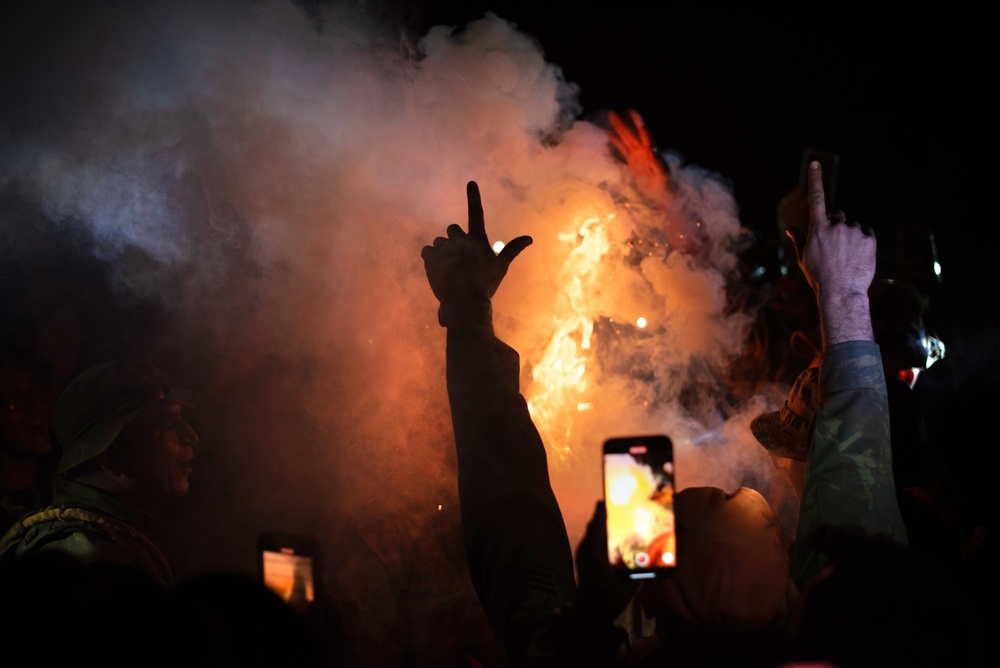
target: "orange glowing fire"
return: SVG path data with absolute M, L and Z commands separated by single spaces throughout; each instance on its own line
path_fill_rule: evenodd
M 607 228 L 616 215 L 612 213 L 602 216 L 597 215 L 587 216 L 575 234 L 559 234 L 559 241 L 572 245 L 560 272 L 559 284 L 563 287 L 553 317 L 555 330 L 538 362 L 532 368 L 532 388 L 527 405 L 535 422 L 548 432 L 548 441 L 556 452 L 569 453 L 575 412 L 590 410 L 594 404 L 587 400 L 588 374 L 595 314 L 588 297 L 598 289 L 601 276 L 599 266 L 612 247 Z
M 611 139 L 623 157 L 622 182 L 613 187 L 612 196 L 603 188 L 589 192 L 563 212 L 568 227 L 556 237 L 558 270 L 554 282 L 559 291 L 549 317 L 546 311 L 545 332 L 553 332 L 529 357 L 531 382 L 525 384 L 525 396 L 533 419 L 556 461 L 567 461 L 582 438 L 592 440 L 580 427 L 599 424 L 601 429 L 612 428 L 608 388 L 614 386 L 618 402 L 628 393 L 635 408 L 647 407 L 652 387 L 635 388 L 642 383 L 628 383 L 628 362 L 609 371 L 618 378 L 608 378 L 610 357 L 640 353 L 648 356 L 665 334 L 669 319 L 684 310 L 674 290 L 686 291 L 688 303 L 702 292 L 689 277 L 693 272 L 684 263 L 705 250 L 694 235 L 684 233 L 700 229 L 700 222 L 694 212 L 675 209 L 675 192 L 664 163 L 654 154 L 652 142 L 638 114 L 631 113 L 632 127 L 613 114 Z M 612 339 L 627 334 L 630 344 Z M 674 281 L 681 287 L 668 287 Z

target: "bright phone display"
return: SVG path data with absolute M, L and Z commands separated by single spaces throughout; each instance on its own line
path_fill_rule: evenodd
M 605 505 L 607 513 L 608 555 L 610 564 L 624 576 L 633 579 L 662 577 L 671 574 L 676 566 L 677 555 L 674 506 L 674 472 L 672 442 L 666 435 L 651 435 L 613 438 L 606 441 L 603 448 L 603 472 Z

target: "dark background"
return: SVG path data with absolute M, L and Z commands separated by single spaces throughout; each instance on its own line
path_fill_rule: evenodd
M 638 109 L 660 148 L 678 153 L 687 161 L 718 173 L 732 185 L 744 225 L 774 237 L 777 201 L 798 182 L 803 149 L 810 147 L 835 152 L 841 157 L 834 205 L 875 230 L 886 248 L 900 224 L 917 222 L 930 228 L 936 240 L 950 307 L 963 306 L 959 318 L 992 324 L 992 309 L 973 305 L 969 295 L 995 283 L 995 223 L 988 212 L 995 103 L 991 96 L 996 76 L 994 40 L 987 33 L 990 21 L 974 11 L 950 11 L 939 4 L 918 4 L 896 12 L 868 7 L 845 10 L 834 4 L 808 4 L 782 9 L 681 1 L 590 4 L 563 1 L 349 0 L 416 40 L 434 25 L 461 27 L 491 11 L 538 40 L 549 62 L 560 67 L 566 80 L 579 86 L 584 119 L 604 110 Z M 24 84 L 24 52 L 38 53 L 37 36 L 48 30 L 52 39 L 82 22 L 87 5 L 57 2 L 8 4 L 0 15 L 0 76 Z M 291 0 L 319 20 L 328 0 Z M 0 99 L 0 112 L 27 113 L 17 99 Z M 46 86 L 45 81 L 31 80 L 29 88 Z
M 431 2 L 403 3 L 405 17 L 419 31 L 436 24 L 460 26 L 490 10 L 539 40 L 548 61 L 561 67 L 567 81 L 578 84 L 585 117 L 604 109 L 639 110 L 660 148 L 680 153 L 685 161 L 715 171 L 731 183 L 746 226 L 776 237 L 776 204 L 798 182 L 802 151 L 810 147 L 838 153 L 840 162 L 834 206 L 844 209 L 849 217 L 873 228 L 886 248 L 903 223 L 920 223 L 932 231 L 943 268 L 942 281 L 954 317 L 994 324 L 993 303 L 976 305 L 972 295 L 986 297 L 985 287 L 995 284 L 995 229 L 987 201 L 993 139 L 989 83 L 995 74 L 993 42 L 985 35 L 986 18 L 974 12 L 950 12 L 939 4 L 909 7 L 895 12 L 867 7 L 845 10 L 834 4 L 803 4 L 781 10 L 713 2 L 619 2 L 587 6 L 571 2 Z

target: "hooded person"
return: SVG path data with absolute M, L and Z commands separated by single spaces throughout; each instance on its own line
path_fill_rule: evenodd
M 198 394 L 177 390 L 157 367 L 143 359 L 127 359 L 97 365 L 82 372 L 62 392 L 53 409 L 53 428 L 63 451 L 53 486 L 52 505 L 20 518 L 0 540 L 0 559 L 4 560 L 49 552 L 63 552 L 86 564 L 111 564 L 142 572 L 165 589 L 174 586 L 174 578 L 167 559 L 146 533 L 153 519 L 166 506 L 187 494 L 199 437 L 182 415 L 182 408 L 194 406 Z

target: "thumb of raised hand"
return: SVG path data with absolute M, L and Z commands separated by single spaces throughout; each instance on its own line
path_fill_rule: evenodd
M 533 243 L 533 239 L 529 236 L 522 236 L 514 239 L 507 243 L 498 255 L 498 257 L 505 272 L 513 260 L 527 247 Z

